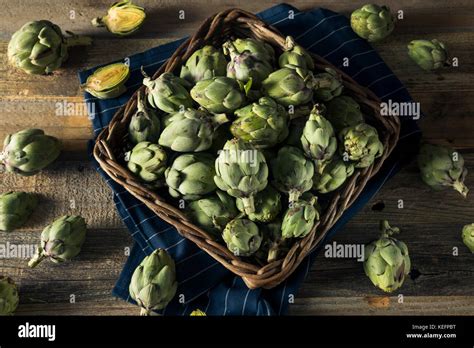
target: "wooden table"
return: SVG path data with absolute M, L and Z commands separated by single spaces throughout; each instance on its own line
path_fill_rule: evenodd
M 255 13 L 272 5 L 272 1 L 183 1 L 178 4 L 174 1 L 136 0 L 148 9 L 149 17 L 141 33 L 127 38 L 115 38 L 105 31 L 90 26 L 90 19 L 105 12 L 110 1 L 55 1 L 51 0 L 15 1 L 0 0 L 3 15 L 0 25 L 0 137 L 23 128 L 38 127 L 62 140 L 65 148 L 60 160 L 39 175 L 28 177 L 6 174 L 1 176 L 0 191 L 17 190 L 33 191 L 42 194 L 42 203 L 26 226 L 13 233 L 0 233 L 0 243 L 34 244 L 38 241 L 42 228 L 56 217 L 68 213 L 82 214 L 89 223 L 90 231 L 82 252 L 74 262 L 58 265 L 45 262 L 34 270 L 28 269 L 26 259 L 0 259 L 0 273 L 13 277 L 20 286 L 21 301 L 17 314 L 74 314 L 111 315 L 138 314 L 135 307 L 112 297 L 110 292 L 126 259 L 124 250 L 131 245 L 131 239 L 115 210 L 110 190 L 91 166 L 86 153 L 86 144 L 92 134 L 89 120 L 83 115 L 55 116 L 56 103 L 83 101 L 76 74 L 78 70 L 115 60 L 190 34 L 209 14 L 231 7 L 241 7 Z M 339 243 L 366 243 L 378 235 L 378 221 L 385 218 L 403 229 L 400 238 L 408 244 L 413 264 L 412 274 L 400 291 L 388 297 L 372 286 L 362 269 L 362 264 L 352 259 L 329 259 L 320 254 L 290 309 L 290 313 L 299 315 L 370 314 L 389 315 L 412 314 L 474 314 L 474 256 L 463 246 L 460 236 L 462 225 L 474 222 L 474 193 L 466 201 L 453 191 L 434 192 L 420 181 L 416 167 L 413 163 L 391 179 L 376 196 L 334 239 Z M 426 138 L 437 143 L 449 143 L 462 150 L 469 168 L 474 171 L 474 121 L 473 51 L 474 33 L 474 4 L 469 0 L 417 1 L 384 1 L 394 10 L 403 10 L 405 19 L 399 22 L 394 34 L 386 41 L 374 46 L 420 104 L 426 116 L 420 123 Z M 51 76 L 31 76 L 14 70 L 7 65 L 7 45 L 11 34 L 27 21 L 36 19 L 50 19 L 66 30 L 94 36 L 95 44 L 91 47 L 72 50 L 70 59 L 63 69 Z M 453 55 L 459 58 L 459 67 L 434 73 L 426 73 L 413 64 L 406 53 L 406 44 L 414 38 L 436 38 L 447 43 Z M 321 1 L 295 1 L 294 6 L 304 9 L 320 6 L 348 14 L 366 1 L 325 0 Z M 467 177 L 467 185 L 474 188 L 474 173 Z M 185 10 L 185 20 L 178 20 L 179 10 Z M 404 200 L 404 209 L 398 209 L 398 200 Z M 458 248 L 459 256 L 453 256 L 453 248 Z

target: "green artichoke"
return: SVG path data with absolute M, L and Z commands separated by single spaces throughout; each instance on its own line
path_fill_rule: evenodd
M 214 131 L 222 124 L 229 121 L 225 114 L 211 114 L 203 109 L 198 110 L 189 108 L 182 112 L 177 112 L 166 118 L 166 127 L 161 134 L 159 141 L 160 145 L 171 148 L 173 151 L 182 152 L 198 152 L 206 150 L 210 148 L 212 144 Z
M 435 189 L 439 190 L 450 186 L 460 193 L 463 197 L 467 196 L 469 190 L 464 183 L 464 180 L 468 172 L 466 168 L 464 168 L 464 160 L 461 154 L 452 149 L 452 148 L 429 144 L 423 144 L 418 155 L 418 166 L 420 170 L 422 179 L 426 184 Z
M 305 125 L 301 139 L 302 148 L 307 156 L 315 161 L 316 171 L 321 173 L 324 167 L 333 157 L 337 149 L 337 140 L 332 125 L 323 115 L 325 111 L 324 105 L 315 104 L 313 109 L 310 114 L 309 118 Z
M 175 263 L 171 256 L 163 249 L 158 249 L 144 258 L 140 264 L 135 270 L 132 276 L 129 288 L 130 297 L 141 307 L 141 315 L 150 315 L 152 311 L 164 309 L 176 294 L 177 287 Z
M 258 102 L 246 106 L 235 111 L 237 118 L 232 124 L 230 131 L 234 136 L 252 144 L 258 148 L 264 148 L 273 146 L 285 139 L 288 134 L 288 115 L 284 107 L 278 104 L 272 99 L 268 97 L 261 97 Z
M 216 76 L 226 76 L 226 70 L 227 62 L 223 53 L 221 50 L 209 45 L 207 45 L 202 48 L 194 52 L 188 59 L 185 64 L 181 69 L 180 77 L 185 79 L 194 85 L 199 81 L 212 78 Z
M 248 218 L 252 221 L 257 222 L 262 222 L 264 223 L 272 221 L 276 218 L 281 210 L 281 194 L 270 185 L 268 185 L 264 190 L 259 192 L 255 195 L 254 200 L 255 212 L 248 214 Z M 237 203 L 237 207 L 241 212 L 245 212 L 245 208 L 241 198 L 237 198 L 236 203 Z
M 408 48 L 408 54 L 413 61 L 417 64 L 423 69 L 427 71 L 434 70 L 438 69 L 444 66 L 449 66 L 449 58 L 447 49 L 445 45 L 441 42 L 435 39 L 431 40 L 414 40 L 409 43 Z
M 293 202 L 297 201 L 301 194 L 311 189 L 313 184 L 314 166 L 312 162 L 305 157 L 303 151 L 295 147 L 289 146 L 285 146 L 279 149 L 277 157 L 271 162 L 271 168 L 274 179 L 273 184 L 278 190 L 289 195 L 289 201 Z
M 14 33 L 8 45 L 8 60 L 11 65 L 20 69 L 30 74 L 48 74 L 59 68 L 68 58 L 68 48 L 72 46 L 83 45 L 90 45 L 92 41 L 87 37 L 74 36 L 67 38 L 64 37 L 59 27 L 47 20 L 29 22 L 22 26 L 18 31 Z
M 35 254 L 29 262 L 29 267 L 36 267 L 43 259 L 47 258 L 56 263 L 60 263 L 71 259 L 80 253 L 81 249 L 86 237 L 86 221 L 80 216 L 64 216 L 54 221 L 44 229 L 41 235 L 41 240 Z
M 218 188 L 226 192 L 232 197 L 241 198 L 244 206 L 245 213 L 250 214 L 255 211 L 254 200 L 255 193 L 262 191 L 267 186 L 268 180 L 268 167 L 263 153 L 257 150 L 251 145 L 239 139 L 233 139 L 226 142 L 215 163 L 216 174 L 214 180 Z
M 0 276 L 0 316 L 12 315 L 15 311 L 18 305 L 19 301 L 19 297 L 17 287 L 13 280 L 10 277 Z
M 142 83 L 147 87 L 148 97 L 148 101 L 152 107 L 157 108 L 168 113 L 174 113 L 189 108 L 193 107 L 193 102 L 189 93 L 186 88 L 190 86 L 186 80 L 175 76 L 171 73 L 164 73 L 154 80 L 149 77 L 142 70 L 142 72 L 145 77 Z
M 328 193 L 333 191 L 339 188 L 354 172 L 354 165 L 350 162 L 346 162 L 341 158 L 335 157 L 324 167 L 321 173 L 316 172 L 313 178 L 313 189 L 320 193 Z
M 364 268 L 366 274 L 370 279 L 374 285 L 378 287 L 382 290 L 389 293 L 394 291 L 401 287 L 406 277 L 410 272 L 411 264 L 406 244 L 393 238 L 392 235 L 399 232 L 399 228 L 391 228 L 387 221 L 381 221 L 381 229 L 382 233 L 380 239 L 372 242 L 365 247 Z
M 161 127 L 159 119 L 155 111 L 147 106 L 146 98 L 138 91 L 137 100 L 137 110 L 131 119 L 129 126 L 129 131 L 128 135 L 131 142 L 135 144 L 146 141 L 153 143 L 157 143 L 160 136 Z
M 130 70 L 128 65 L 124 63 L 113 63 L 95 70 L 93 74 L 90 75 L 82 86 L 87 92 L 99 99 L 106 99 L 115 98 L 125 93 L 127 89 L 125 85 L 130 76 Z
M 342 130 L 339 136 L 342 145 L 341 152 L 348 159 L 354 162 L 354 166 L 357 168 L 365 168 L 371 165 L 374 161 L 374 160 L 382 155 L 384 150 L 383 145 L 379 139 L 377 131 L 374 127 L 364 123 L 362 123 L 355 126 L 349 127 Z
M 347 127 L 354 126 L 361 123 L 364 123 L 364 118 L 360 109 L 360 106 L 355 100 L 348 96 L 340 96 L 334 98 L 326 104 L 327 110 L 326 117 L 331 123 L 335 131 L 338 132 Z
M 199 199 L 203 196 L 216 190 L 216 185 L 214 181 L 215 172 L 214 167 L 215 158 L 211 155 L 206 153 L 197 153 L 195 154 L 185 154 L 176 158 L 170 167 L 166 169 L 165 173 L 166 183 L 168 185 L 170 195 L 176 198 L 182 198 L 186 200 L 195 200 Z
M 144 8 L 133 4 L 130 0 L 123 0 L 114 3 L 108 10 L 107 15 L 101 17 L 97 17 L 92 20 L 92 25 L 99 27 L 106 27 L 109 32 L 121 36 L 126 36 L 131 34 L 138 30 L 142 25 L 146 17 L 146 14 Z
M 313 96 L 313 89 L 315 85 L 314 77 L 311 72 L 303 69 L 282 68 L 270 74 L 262 83 L 262 90 L 264 94 L 272 98 L 277 102 L 285 106 L 298 106 L 310 102 Z
M 262 242 L 262 235 L 257 225 L 250 220 L 237 218 L 229 222 L 224 229 L 222 236 L 229 250 L 236 256 L 249 256 L 255 253 L 259 249 Z
M 22 226 L 27 220 L 38 204 L 38 199 L 36 195 L 32 193 L 20 192 L 9 192 L 0 195 L 0 231 L 11 231 Z
M 272 63 L 275 59 L 275 52 L 273 48 L 268 44 L 262 41 L 258 41 L 254 39 L 250 38 L 242 39 L 238 38 L 232 42 L 233 45 L 236 49 L 238 53 L 242 53 L 247 51 L 253 56 L 260 61 L 266 61 Z
M 296 238 L 303 238 L 309 234 L 314 226 L 316 221 L 319 220 L 319 212 L 315 205 L 318 198 L 314 196 L 307 200 L 299 200 L 292 203 L 284 215 L 281 230 L 283 239 Z
M 370 42 L 380 41 L 386 37 L 393 31 L 395 23 L 395 19 L 390 10 L 387 6 L 380 6 L 373 4 L 367 4 L 353 12 L 351 16 L 351 26 L 356 34 Z
M 187 214 L 191 219 L 195 223 L 213 236 L 220 236 L 220 234 L 227 224 L 238 215 L 238 211 L 236 208 L 234 200 L 230 196 L 223 192 L 218 190 L 215 195 L 197 200 L 189 203 L 187 207 Z
M 315 99 L 323 102 L 327 102 L 338 96 L 342 93 L 344 87 L 341 76 L 337 72 L 330 68 L 326 68 L 324 72 L 315 75 L 316 85 L 313 92 Z
M 0 161 L 5 167 L 8 172 L 14 172 L 21 175 L 27 176 L 36 174 L 56 160 L 60 153 L 61 146 L 60 141 L 56 138 L 51 136 L 45 135 L 44 131 L 40 129 L 26 129 L 10 135 L 5 138 L 3 150 L 0 154 Z
M 469 249 L 473 254 L 474 252 L 474 224 L 464 225 L 462 232 L 462 236 L 463 242 Z
M 215 77 L 213 78 L 199 81 L 191 90 L 191 97 L 201 106 L 213 113 L 223 113 L 232 112 L 243 105 L 245 98 L 241 91 L 241 88 L 239 84 L 236 80 L 226 77 Z
M 265 60 L 260 60 L 249 51 L 238 52 L 232 42 L 228 41 L 223 45 L 224 53 L 230 56 L 230 61 L 227 67 L 227 77 L 229 77 L 240 81 L 244 83 L 251 81 L 251 87 L 255 89 L 260 88 L 262 82 L 273 70 L 273 69 L 269 61 Z
M 128 163 L 127 167 L 132 173 L 136 175 L 142 180 L 148 183 L 155 183 L 162 178 L 166 168 L 167 160 L 167 155 L 164 149 L 159 145 L 148 142 L 140 142 L 127 154 Z
M 287 36 L 286 39 L 284 51 L 279 58 L 279 64 L 280 68 L 286 68 L 290 66 L 292 67 L 296 67 L 308 70 L 314 70 L 314 63 L 313 59 L 304 48 L 296 44 L 294 40 L 291 36 Z

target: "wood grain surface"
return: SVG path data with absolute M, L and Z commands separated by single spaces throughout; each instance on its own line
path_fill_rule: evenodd
M 7 134 L 28 127 L 38 127 L 63 140 L 65 150 L 57 162 L 39 175 L 27 178 L 9 174 L 1 174 L 0 192 L 19 190 L 38 192 L 42 197 L 42 203 L 26 226 L 12 233 L 0 232 L 0 243 L 35 244 L 43 227 L 56 217 L 68 213 L 81 214 L 89 222 L 90 230 L 82 252 L 74 262 L 58 265 L 45 262 L 32 271 L 27 266 L 27 260 L 12 258 L 0 259 L 0 274 L 10 275 L 20 286 L 21 301 L 17 314 L 104 315 L 136 315 L 135 307 L 112 297 L 110 292 L 126 259 L 125 250 L 132 242 L 114 207 L 109 189 L 88 162 L 86 148 L 92 133 L 89 119 L 79 112 L 68 116 L 57 116 L 55 110 L 58 103 L 83 101 L 77 77 L 78 70 L 116 60 L 192 33 L 204 19 L 213 13 L 231 7 L 240 7 L 256 13 L 277 3 L 269 1 L 167 1 L 135 0 L 148 9 L 148 18 L 142 31 L 130 37 L 118 39 L 110 35 L 106 30 L 92 27 L 89 23 L 91 18 L 106 12 L 109 1 L 56 1 L 52 0 L 14 1 L 0 0 L 0 7 L 4 11 L 0 28 L 0 141 Z M 474 258 L 463 245 L 460 236 L 462 225 L 474 222 L 474 194 L 464 200 L 454 191 L 433 192 L 420 181 L 416 167 L 413 162 L 390 180 L 367 206 L 353 218 L 335 238 L 338 243 L 365 243 L 377 237 L 378 221 L 385 218 L 403 229 L 400 238 L 408 244 L 413 264 L 412 275 L 397 293 L 387 296 L 372 286 L 362 269 L 362 264 L 353 259 L 326 258 L 321 252 L 290 308 L 290 314 L 305 315 L 377 314 L 382 315 L 420 314 L 443 315 L 449 314 L 474 315 Z M 406 1 L 383 1 L 394 10 L 403 10 L 405 19 L 399 22 L 394 33 L 385 41 L 373 45 L 397 76 L 403 81 L 426 116 L 420 122 L 425 138 L 437 143 L 450 144 L 462 150 L 468 167 L 474 171 L 474 91 L 473 79 L 474 5 L 470 0 Z M 71 58 L 63 68 L 51 76 L 30 76 L 8 67 L 6 54 L 9 37 L 25 22 L 37 19 L 48 19 L 75 33 L 94 36 L 94 46 L 71 50 Z M 458 57 L 459 67 L 432 73 L 421 71 L 406 55 L 406 44 L 414 38 L 436 38 L 446 42 L 453 56 Z M 319 6 L 347 14 L 366 1 L 291 1 L 296 8 L 307 9 Z M 474 188 L 474 175 L 467 177 L 467 185 Z M 185 20 L 178 20 L 179 10 L 185 10 Z M 403 200 L 403 209 L 398 208 L 399 200 Z

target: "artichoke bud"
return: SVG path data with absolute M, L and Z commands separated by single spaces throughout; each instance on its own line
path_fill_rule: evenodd
M 474 252 L 474 224 L 464 225 L 462 232 L 462 236 L 463 242 L 469 249 L 473 254 Z
M 271 165 L 272 172 L 274 179 L 273 184 L 278 190 L 289 195 L 289 201 L 294 202 L 298 200 L 302 193 L 309 191 L 312 187 L 313 183 L 312 179 L 314 174 L 314 166 L 312 162 L 306 158 L 301 150 L 295 147 L 289 146 L 284 146 L 279 150 L 276 158 L 272 160 Z
M 147 101 L 143 94 L 138 90 L 137 99 L 137 110 L 130 120 L 129 129 L 129 139 L 134 145 L 144 141 L 154 143 L 158 142 L 161 128 L 160 121 L 155 111 L 147 106 Z
M 316 196 L 312 196 L 309 200 L 299 200 L 291 203 L 283 218 L 281 229 L 283 239 L 296 238 L 303 238 L 309 234 L 314 226 L 320 215 L 318 209 L 316 208 L 317 198 Z
M 356 168 L 365 168 L 373 164 L 374 160 L 382 155 L 384 150 L 383 145 L 379 139 L 377 131 L 374 127 L 364 123 L 343 129 L 340 134 L 340 140 L 342 145 L 341 154 L 346 156 L 349 160 L 353 161 Z
M 132 276 L 129 288 L 129 292 L 132 299 L 136 301 L 141 308 L 141 315 L 150 315 L 152 311 L 164 309 L 176 294 L 177 287 L 175 263 L 171 256 L 163 249 L 157 249 L 151 254 L 145 257 L 140 264 L 135 270 Z
M 365 251 L 364 270 L 366 274 L 375 286 L 386 292 L 392 292 L 401 287 L 406 277 L 410 272 L 411 264 L 406 244 L 392 237 L 393 234 L 399 233 L 399 229 L 391 227 L 387 221 L 381 221 L 381 237 L 377 240 L 372 242 L 365 247 Z
M 281 194 L 270 185 L 268 185 L 264 190 L 257 193 L 254 198 L 254 203 L 255 211 L 247 215 L 251 221 L 258 222 L 264 222 L 264 223 L 272 221 L 277 217 L 281 209 Z M 245 212 L 245 208 L 243 203 L 241 199 L 237 197 L 236 203 L 238 208 L 241 212 Z
M 373 4 L 367 4 L 356 10 L 351 15 L 351 26 L 356 34 L 370 42 L 380 41 L 386 37 L 393 31 L 395 23 L 395 19 L 390 10 L 387 6 L 381 6 Z
M 290 36 L 286 37 L 284 52 L 280 55 L 279 60 L 279 67 L 283 68 L 289 65 L 295 66 L 303 69 L 312 70 L 314 69 L 314 62 L 312 58 L 304 48 L 296 44 L 295 40 Z
M 0 195 L 0 231 L 11 231 L 22 226 L 37 206 L 38 202 L 37 196 L 33 193 L 19 192 L 9 192 Z
M 12 315 L 15 311 L 17 307 L 19 302 L 19 298 L 17 286 L 11 278 L 3 276 L 0 276 L 0 316 Z
M 205 153 L 198 153 L 194 154 L 185 154 L 176 158 L 171 166 L 165 172 L 166 183 L 169 188 L 169 192 L 172 197 L 177 198 L 181 197 L 186 200 L 195 200 L 199 199 L 204 195 L 208 194 L 216 190 L 216 185 L 214 182 L 215 171 L 214 166 L 215 159 L 212 155 Z
M 192 311 L 190 315 L 191 316 L 207 316 L 205 312 L 199 309 L 195 309 L 197 310 Z
M 217 76 L 226 76 L 226 70 L 227 62 L 224 55 L 221 50 L 209 45 L 207 45 L 193 53 L 188 59 L 181 69 L 180 77 L 188 81 L 194 85 L 199 81 L 211 78 Z
M 39 264 L 43 259 L 47 258 L 56 263 L 67 261 L 78 255 L 85 240 L 86 236 L 86 221 L 80 216 L 63 216 L 55 221 L 44 229 L 41 235 L 41 240 L 35 254 L 29 262 L 28 265 L 33 268 Z
M 255 212 L 254 197 L 256 193 L 262 191 L 267 186 L 268 180 L 268 167 L 264 156 L 262 152 L 256 149 L 250 144 L 239 139 L 233 139 L 226 142 L 215 163 L 216 174 L 214 180 L 218 188 L 226 192 L 232 197 L 241 198 L 246 215 Z
M 422 180 L 431 187 L 438 190 L 447 187 L 452 187 L 464 197 L 466 197 L 469 191 L 464 181 L 468 171 L 464 166 L 464 160 L 461 154 L 451 148 L 437 145 L 427 144 L 423 144 L 418 155 L 418 166 L 420 170 Z
M 127 89 L 125 85 L 130 75 L 130 70 L 128 65 L 123 63 L 115 63 L 100 68 L 87 78 L 86 82 L 82 87 L 90 94 L 100 99 L 108 99 L 115 98 L 123 94 Z
M 321 172 L 315 172 L 313 179 L 313 189 L 320 193 L 328 193 L 333 191 L 339 188 L 354 172 L 354 165 L 350 162 L 345 162 L 341 157 L 336 157 L 331 160 L 328 164 L 324 166 Z
M 360 123 L 364 123 L 364 118 L 360 109 L 360 105 L 352 98 L 348 96 L 340 96 L 334 98 L 327 103 L 327 111 L 325 115 L 332 125 L 335 131 L 338 132 L 347 127 L 354 126 Z
M 446 46 L 441 42 L 435 39 L 431 40 L 414 40 L 409 43 L 408 48 L 408 53 L 411 59 L 416 63 L 423 69 L 427 71 L 434 70 L 438 69 L 444 66 L 448 66 L 450 65 L 448 52 Z
M 92 25 L 99 27 L 106 27 L 108 31 L 116 35 L 125 36 L 134 32 L 140 28 L 146 18 L 146 14 L 144 8 L 135 5 L 129 0 L 123 0 L 113 4 L 109 9 L 106 16 L 102 17 L 97 17 L 92 20 Z
M 249 220 L 237 218 L 228 223 L 223 232 L 222 236 L 229 250 L 236 256 L 250 256 L 256 252 L 259 249 L 262 242 L 262 235 L 257 225 L 253 222 Z
M 164 73 L 154 80 L 148 77 L 142 67 L 142 73 L 144 76 L 143 84 L 147 87 L 148 99 L 149 104 L 153 107 L 161 110 L 167 113 L 173 113 L 181 111 L 187 108 L 191 108 L 193 105 L 192 99 L 187 89 L 190 85 L 190 83 L 184 79 L 177 77 L 169 72 Z
M 265 61 L 271 64 L 275 59 L 275 52 L 273 48 L 267 43 L 250 38 L 240 39 L 240 38 L 231 42 L 236 49 L 238 53 L 242 53 L 246 51 L 250 53 L 253 56 L 260 61 Z
M 61 145 L 60 141 L 56 138 L 51 136 L 45 135 L 44 131 L 40 129 L 26 129 L 10 135 L 5 138 L 3 150 L 0 154 L 0 161 L 5 167 L 6 171 L 15 173 L 26 176 L 35 175 L 50 164 L 56 160 L 60 153 Z
M 316 85 L 314 92 L 314 97 L 322 102 L 326 102 L 338 96 L 342 93 L 344 87 L 343 85 L 341 76 L 337 72 L 329 68 L 325 68 L 326 71 L 315 75 Z
M 167 154 L 161 146 L 148 142 L 139 142 L 127 155 L 128 162 L 127 166 L 130 171 L 145 182 L 152 184 L 157 184 L 157 181 L 162 178 L 166 168 L 167 160 Z

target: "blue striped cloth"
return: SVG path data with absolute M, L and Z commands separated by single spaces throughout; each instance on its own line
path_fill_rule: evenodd
M 110 179 L 94 162 L 99 172 L 113 190 L 115 203 L 119 213 L 135 241 L 133 248 L 113 291 L 114 295 L 131 302 L 128 289 L 132 273 L 143 258 L 157 248 L 165 248 L 177 262 L 178 295 L 161 314 L 170 315 L 187 315 L 196 308 L 202 309 L 209 315 L 281 315 L 287 312 L 290 298 L 296 294 L 298 288 L 308 273 L 317 251 L 310 255 L 285 282 L 271 290 L 249 290 L 240 278 L 235 276 L 191 242 L 180 236 L 174 228 L 161 220 L 142 203 L 129 194 L 125 189 Z M 322 56 L 355 78 L 357 82 L 370 88 L 383 100 L 410 101 L 410 97 L 406 89 L 369 44 L 354 33 L 346 17 L 325 9 L 318 9 L 302 12 L 286 4 L 281 4 L 261 12 L 258 17 L 278 28 L 284 34 L 291 35 L 302 45 L 311 51 Z M 98 100 L 86 93 L 85 98 L 95 107 L 90 115 L 96 135 L 106 126 L 118 108 L 127 102 L 132 94 L 141 84 L 140 66 L 144 66 L 146 71 L 151 76 L 185 39 L 181 39 L 130 57 L 131 76 L 127 83 L 128 92 L 118 98 L 110 100 Z M 376 194 L 386 180 L 398 170 L 402 158 L 408 155 L 409 145 L 418 141 L 420 133 L 414 121 L 402 120 L 401 140 L 397 150 L 386 162 L 379 174 L 371 180 L 359 198 L 329 232 L 326 240 L 332 238 L 337 231 Z M 98 67 L 78 73 L 81 83 Z M 349 67 L 343 67 L 342 63 L 345 57 L 350 59 Z M 290 13 L 294 13 L 294 19 L 288 19 Z

